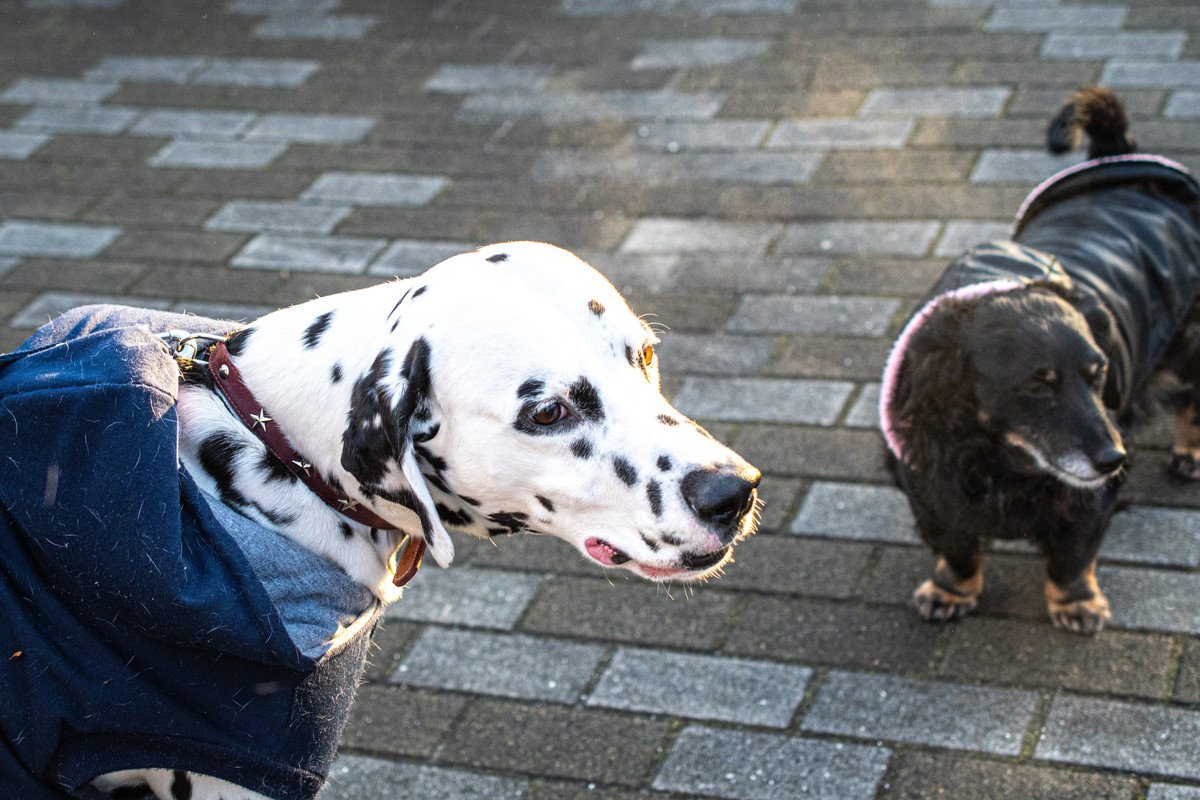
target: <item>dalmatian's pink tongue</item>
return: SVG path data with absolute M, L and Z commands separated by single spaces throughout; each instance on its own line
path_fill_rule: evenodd
M 585 548 L 589 555 L 601 564 L 615 566 L 626 563 L 630 560 L 628 556 L 605 542 L 597 538 L 589 538 L 585 543 Z

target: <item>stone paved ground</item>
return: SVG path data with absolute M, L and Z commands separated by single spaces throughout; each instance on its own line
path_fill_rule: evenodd
M 1116 609 L 1113 629 L 1092 640 L 1056 632 L 1044 618 L 1038 561 L 1022 547 L 992 555 L 980 614 L 942 629 L 917 622 L 907 599 L 931 561 L 913 539 L 907 508 L 883 471 L 872 411 L 884 352 L 902 319 L 949 259 L 972 241 L 1002 235 L 1026 191 L 1063 163 L 1038 149 L 1044 121 L 1072 87 L 1099 79 L 1122 89 L 1143 146 L 1200 168 L 1200 6 L 1193 2 L 1006 0 L 216 0 L 0 0 L 0 350 L 14 346 L 50 314 L 104 298 L 234 317 L 418 271 L 471 245 L 520 237 L 548 240 L 583 253 L 668 330 L 661 349 L 669 394 L 765 470 L 766 525 L 723 579 L 693 590 L 606 579 L 557 541 L 464 542 L 452 571 L 426 570 L 384 624 L 367 685 L 362 688 L 329 798 L 858 798 L 1200 798 L 1200 490 L 1164 482 L 1164 425 L 1139 433 L 1129 509 L 1116 520 L 1099 571 Z

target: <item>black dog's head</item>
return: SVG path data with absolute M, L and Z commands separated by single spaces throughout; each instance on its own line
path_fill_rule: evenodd
M 946 303 L 912 339 L 898 389 L 896 407 L 909 432 L 906 438 L 914 466 L 945 459 L 945 446 L 1000 446 L 1003 463 L 1019 473 L 1045 475 L 1075 488 L 1096 489 L 1119 471 L 1125 460 L 1125 449 L 1103 400 L 1109 362 L 1084 314 L 1069 302 L 1069 296 L 1052 288 L 1036 285 L 968 301 Z

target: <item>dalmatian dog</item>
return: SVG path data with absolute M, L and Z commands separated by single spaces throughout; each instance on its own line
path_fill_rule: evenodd
M 179 450 L 183 466 L 203 490 L 245 516 L 335 564 L 383 605 L 400 599 L 394 555 L 405 533 L 421 538 L 437 565 L 449 567 L 455 555 L 449 530 L 484 538 L 523 532 L 557 536 L 602 569 L 627 572 L 652 581 L 696 581 L 716 575 L 732 560 L 733 545 L 755 530 L 759 472 L 674 408 L 660 393 L 656 334 L 597 271 L 562 249 L 540 242 L 494 244 L 452 258 L 416 277 L 314 300 L 266 315 L 233 334 L 226 348 L 270 423 L 283 432 L 312 469 L 351 501 L 395 525 L 396 531 L 381 530 L 347 518 L 273 463 L 264 443 L 239 420 L 200 372 L 185 370 L 178 397 Z M 251 788 L 181 768 L 115 770 L 92 780 L 96 790 L 119 794 L 137 786 L 157 797 L 202 800 L 283 797 L 262 786 Z

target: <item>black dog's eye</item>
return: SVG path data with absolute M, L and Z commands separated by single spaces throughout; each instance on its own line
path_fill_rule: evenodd
M 531 421 L 538 425 L 546 427 L 553 425 L 565 419 L 569 416 L 569 409 L 560 400 L 551 400 L 536 408 L 530 416 Z
M 1085 376 L 1095 387 L 1102 387 L 1106 380 L 1108 372 L 1108 364 L 1094 363 L 1085 370 Z
M 1058 375 L 1053 369 L 1043 368 L 1036 371 L 1033 377 L 1026 385 L 1026 393 L 1039 396 L 1046 396 L 1052 394 L 1057 389 L 1058 383 Z

